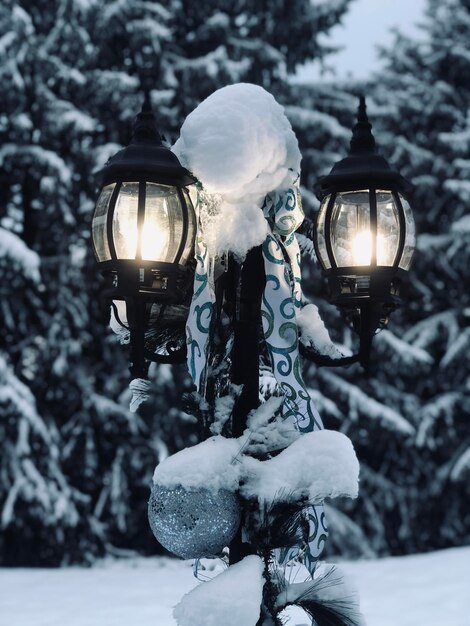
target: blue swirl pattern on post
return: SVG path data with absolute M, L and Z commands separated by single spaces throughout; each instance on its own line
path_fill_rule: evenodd
M 262 316 L 264 337 L 271 357 L 274 375 L 284 395 L 282 410 L 282 417 L 294 425 L 302 434 L 324 428 L 321 419 L 308 392 L 301 373 L 301 365 L 298 350 L 298 329 L 295 320 L 296 312 L 302 305 L 300 253 L 295 231 L 303 221 L 304 216 L 300 202 L 300 194 L 295 187 L 283 192 L 276 191 L 266 197 L 263 207 L 264 214 L 271 227 L 271 232 L 267 237 L 262 247 L 266 274 L 266 285 L 262 300 Z M 304 513 L 309 523 L 309 537 L 307 545 L 294 547 L 275 551 L 281 565 L 293 560 L 301 560 L 313 576 L 314 571 L 327 537 L 327 529 L 323 505 L 312 505 L 305 508 Z
M 194 282 L 194 292 L 191 303 L 186 326 L 187 362 L 189 371 L 199 393 L 204 394 L 207 376 L 206 355 L 208 347 L 210 328 L 215 299 L 215 295 L 212 283 L 213 282 L 210 259 L 207 247 L 199 232 L 196 241 L 196 266 Z
M 265 197 L 262 209 L 271 229 L 262 246 L 266 277 L 266 284 L 262 299 L 261 314 L 264 336 L 271 358 L 274 375 L 284 395 L 281 415 L 302 433 L 324 428 L 321 419 L 308 392 L 301 373 L 301 366 L 298 348 L 298 329 L 296 321 L 296 312 L 302 305 L 300 253 L 295 231 L 303 221 L 304 216 L 298 189 L 294 186 L 286 190 L 273 192 Z M 212 264 L 200 230 L 196 243 L 196 267 L 193 296 L 186 327 L 189 371 L 199 393 L 205 395 L 210 328 L 215 299 Z M 328 535 L 323 504 L 305 507 L 304 514 L 309 524 L 309 537 L 306 545 L 275 550 L 280 564 L 286 564 L 290 561 L 302 561 L 312 576 Z

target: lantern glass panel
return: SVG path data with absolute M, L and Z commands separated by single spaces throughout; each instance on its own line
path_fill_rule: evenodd
M 400 268 L 407 270 L 410 268 L 412 258 L 416 243 L 415 223 L 410 206 L 406 199 L 400 195 L 400 200 L 404 211 L 405 219 L 405 241 L 403 253 L 399 265 Z
M 331 219 L 331 241 L 334 257 L 338 267 L 370 266 L 372 253 L 372 239 L 370 227 L 370 213 L 369 194 L 368 190 L 340 192 L 336 197 Z
M 114 183 L 104 187 L 98 199 L 92 221 L 92 237 L 96 255 L 99 262 L 109 261 L 111 257 L 107 233 L 107 218 L 110 201 L 116 184 Z
M 393 196 L 391 192 L 386 190 L 376 190 L 377 216 L 377 247 L 376 251 L 377 265 L 382 266 L 393 266 L 397 255 L 400 239 L 400 230 L 399 213 Z
M 325 242 L 325 220 L 327 208 L 330 201 L 331 195 L 327 195 L 323 200 L 320 209 L 317 220 L 316 235 L 317 251 L 319 256 L 319 260 L 324 269 L 328 269 L 331 268 L 331 263 L 329 259 Z
M 136 259 L 138 236 L 138 227 L 137 223 L 138 213 L 138 206 L 139 186 L 139 182 L 123 182 L 118 195 L 114 212 L 112 229 L 114 242 L 116 253 L 118 259 Z
M 146 183 L 145 217 L 142 229 L 141 242 L 142 259 L 151 261 L 174 262 L 183 236 L 183 211 L 178 193 L 176 188 L 153 183 Z

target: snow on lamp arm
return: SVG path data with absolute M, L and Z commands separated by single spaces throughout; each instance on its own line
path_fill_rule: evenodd
M 145 348 L 145 336 L 151 317 L 157 315 L 162 324 L 165 308 L 187 304 L 191 294 L 193 271 L 192 262 L 196 229 L 196 216 L 188 188 L 195 180 L 170 150 L 162 144 L 148 94 L 146 94 L 141 113 L 136 118 L 130 144 L 111 158 L 102 171 L 103 186 L 97 201 L 92 223 L 92 236 L 95 255 L 100 270 L 112 285 L 103 294 L 111 301 L 115 320 L 130 332 L 132 374 L 135 379 L 146 380 L 148 361 L 169 362 L 184 361 L 186 352 L 185 344 L 176 351 L 170 340 L 166 346 L 166 354 L 158 354 Z
M 415 244 L 415 230 L 413 216 L 406 196 L 411 189 L 411 184 L 389 166 L 386 160 L 375 152 L 375 142 L 366 113 L 365 99 L 361 96 L 358 111 L 357 122 L 353 130 L 349 155 L 334 165 L 330 173 L 319 179 L 316 185 L 316 192 L 321 202 L 314 239 L 316 254 L 329 285 L 332 302 L 345 311 L 360 336 L 360 349 L 358 355 L 323 364 L 331 365 L 347 363 L 359 360 L 366 370 L 369 363 L 371 342 L 376 330 L 386 326 L 390 313 L 400 306 L 399 290 L 401 281 L 410 266 Z M 315 355 L 303 346 L 302 354 L 315 360 Z

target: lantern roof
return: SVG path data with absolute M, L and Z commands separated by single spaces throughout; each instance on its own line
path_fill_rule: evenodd
M 376 187 L 394 188 L 406 194 L 412 190 L 412 184 L 391 167 L 385 158 L 377 153 L 375 139 L 372 133 L 372 126 L 367 117 L 365 97 L 360 95 L 356 124 L 353 129 L 348 156 L 336 163 L 328 175 L 319 178 L 315 186 L 315 193 L 320 200 L 328 193 L 335 191 L 341 191 L 357 189 L 366 189 L 372 186 Z
M 104 184 L 108 184 L 120 180 L 140 180 L 144 179 L 159 183 L 177 186 L 185 186 L 196 182 L 196 180 L 188 170 L 182 166 L 176 155 L 167 147 L 163 145 L 162 138 L 158 130 L 156 118 L 152 110 L 149 93 L 146 92 L 142 109 L 134 121 L 132 138 L 129 145 L 118 152 L 112 157 L 108 161 L 101 172 Z

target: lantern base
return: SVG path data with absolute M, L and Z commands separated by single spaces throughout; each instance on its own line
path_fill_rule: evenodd
M 360 339 L 360 347 L 358 358 L 367 375 L 369 370 L 372 340 L 377 331 L 386 328 L 391 313 L 401 306 L 401 300 L 399 295 L 401 280 L 406 271 L 393 267 L 379 266 L 372 268 L 368 266 L 363 268 L 355 267 L 336 268 L 325 272 L 330 287 L 330 302 L 338 307 L 349 321 Z
M 355 267 L 336 268 L 324 272 L 328 280 L 330 295 L 330 302 L 341 308 L 356 308 L 369 303 L 381 303 L 391 310 L 398 308 L 401 303 L 399 295 L 401 280 L 405 273 L 403 270 L 392 267 L 378 266 L 373 268 L 367 267 Z
M 103 291 L 103 296 L 108 299 L 115 300 L 124 300 L 130 297 L 138 297 L 147 303 L 172 304 L 185 304 L 189 303 L 191 296 L 193 269 L 190 265 L 185 266 L 168 263 L 150 261 L 120 260 L 107 263 L 100 263 L 102 274 L 112 282 L 112 286 Z

